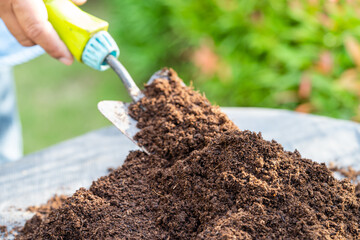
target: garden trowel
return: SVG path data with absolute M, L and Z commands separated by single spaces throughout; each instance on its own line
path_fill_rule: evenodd
M 70 51 L 77 60 L 99 71 L 103 71 L 111 67 L 123 82 L 129 94 L 134 102 L 138 101 L 144 96 L 126 69 L 117 59 L 120 53 L 119 49 L 115 41 L 107 31 L 109 24 L 105 21 L 91 15 L 83 11 L 69 0 L 44 0 L 48 13 L 48 18 L 59 35 Z M 134 139 L 135 134 L 140 130 L 136 126 L 136 121 L 129 116 L 128 111 L 129 104 L 118 101 L 102 101 L 97 104 L 100 112 L 114 124 L 118 129 L 135 143 L 138 144 Z M 157 78 L 167 78 L 167 69 L 154 74 L 148 83 Z M 145 149 L 140 146 L 144 151 L 148 153 Z

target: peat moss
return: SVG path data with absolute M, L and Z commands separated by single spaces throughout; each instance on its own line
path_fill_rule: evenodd
M 286 152 L 278 142 L 264 140 L 259 133 L 239 130 L 218 107 L 212 106 L 206 98 L 190 88 L 184 86 L 174 71 L 170 70 L 168 74 L 169 79 L 158 79 L 144 89 L 145 98 L 130 107 L 131 116 L 139 121 L 138 126 L 141 130 L 135 137 L 152 155 L 137 151 L 131 152 L 122 166 L 94 182 L 88 190 L 82 188 L 66 200 L 62 207 L 53 210 L 45 216 L 37 217 L 29 221 L 18 239 L 358 239 L 360 218 L 359 207 L 359 199 L 355 193 L 355 187 L 347 180 L 337 181 L 326 166 L 301 157 L 298 152 Z

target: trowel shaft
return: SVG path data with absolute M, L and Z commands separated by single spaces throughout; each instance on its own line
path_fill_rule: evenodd
M 142 98 L 143 94 L 135 83 L 131 76 L 126 69 L 117 59 L 117 58 L 112 55 L 108 55 L 106 58 L 106 61 L 109 65 L 112 68 L 122 81 L 126 88 L 130 96 L 134 102 L 136 102 Z

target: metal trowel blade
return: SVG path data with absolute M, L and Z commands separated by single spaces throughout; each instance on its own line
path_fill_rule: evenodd
M 101 113 L 109 120 L 125 135 L 132 141 L 140 147 L 145 153 L 150 154 L 144 147 L 140 146 L 138 142 L 134 138 L 135 134 L 140 131 L 136 126 L 138 122 L 129 116 L 128 112 L 128 108 L 131 103 L 124 103 L 120 101 L 111 101 L 105 100 L 107 101 L 100 101 L 98 104 L 98 108 Z M 156 72 L 152 75 L 147 84 L 151 84 L 155 79 L 160 78 L 169 79 L 169 70 L 165 69 Z M 116 69 L 122 74 L 122 71 L 126 71 L 120 63 L 121 69 Z M 141 98 L 141 94 L 136 96 L 131 96 L 138 101 L 140 96 Z M 130 79 L 132 84 L 134 82 L 130 76 L 130 75 L 124 78 L 126 79 Z M 128 92 L 131 94 L 131 90 Z M 128 80 L 124 82 L 129 82 Z M 119 76 L 122 76 L 120 73 Z
M 146 149 L 139 145 L 137 141 L 134 138 L 136 134 L 136 133 L 140 131 L 136 126 L 137 125 L 137 121 L 130 117 L 128 113 L 128 108 L 130 104 L 128 103 L 124 103 L 120 101 L 100 101 L 98 104 L 98 108 L 101 113 L 111 122 L 126 136 L 132 141 L 139 146 L 142 150 L 148 154 L 150 154 L 149 153 Z

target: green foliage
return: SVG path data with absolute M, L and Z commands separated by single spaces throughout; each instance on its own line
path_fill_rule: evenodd
M 90 131 L 110 124 L 97 110 L 97 103 L 102 100 L 116 100 L 129 101 L 127 94 L 118 78 L 112 71 L 100 72 L 89 68 L 83 64 L 75 63 L 70 67 L 64 65 L 47 55 L 42 56 L 25 64 L 20 65 L 15 68 L 15 77 L 17 88 L 17 96 L 22 125 L 24 144 L 24 150 L 26 154 L 46 147 L 67 139 L 84 134 Z
M 344 43 L 348 36 L 360 37 L 359 4 L 354 1 L 336 1 L 266 0 L 251 1 L 243 0 L 159 0 L 146 1 L 124 0 L 109 0 L 112 14 L 109 18 L 111 31 L 120 47 L 122 61 L 139 81 L 145 82 L 152 73 L 164 66 L 173 67 L 184 80 L 193 81 L 195 87 L 205 92 L 207 97 L 214 103 L 219 105 L 268 107 L 294 109 L 303 104 L 308 104 L 311 109 L 305 110 L 319 114 L 348 119 L 356 115 L 359 99 L 356 92 L 347 90 L 340 82 L 345 71 L 356 66 L 347 52 Z M 305 75 L 311 81 L 311 92 L 304 96 L 299 93 Z M 197 52 L 206 59 L 202 61 L 194 59 Z M 320 59 L 325 52 L 325 60 Z M 201 67 L 210 67 L 206 71 Z
M 283 0 L 169 0 L 136 1 L 132 0 L 89 0 L 82 9 L 110 22 L 110 32 L 119 44 L 121 51 L 121 60 L 138 82 L 146 82 L 150 75 L 164 66 L 173 67 L 189 85 L 190 81 L 214 103 L 223 106 L 250 106 L 295 109 L 341 118 L 360 120 L 358 111 L 360 87 L 360 45 L 353 39 L 360 39 L 360 1 L 350 1 L 300 0 L 287 1 Z M 79 63 L 67 67 L 45 55 L 15 68 L 19 108 L 23 126 L 25 154 L 110 124 L 97 110 L 96 105 L 101 99 L 129 101 L 127 94 L 118 78 L 112 71 L 97 72 Z

